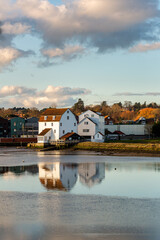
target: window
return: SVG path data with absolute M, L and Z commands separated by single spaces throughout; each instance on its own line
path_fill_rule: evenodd
M 53 115 L 52 120 L 55 120 L 55 116 L 54 117 Z
M 89 129 L 83 129 L 83 132 L 89 132 Z
M 47 116 L 44 116 L 44 120 L 47 120 Z
M 20 122 L 20 125 L 22 125 L 22 122 Z
M 92 114 L 91 117 L 94 117 L 94 114 Z
M 16 129 L 14 129 L 14 132 L 16 132 Z
M 69 116 L 67 116 L 67 120 L 69 120 Z
M 99 134 L 97 134 L 97 138 L 99 138 Z
M 14 122 L 14 126 L 16 126 L 16 122 Z
M 62 126 L 62 123 L 60 123 L 60 126 Z
M 46 123 L 44 123 L 44 126 L 46 126 Z
M 65 130 L 63 130 L 63 135 L 65 132 Z
M 89 115 L 87 114 L 85 114 L 84 117 L 89 117 Z
M 53 126 L 53 123 L 51 123 L 51 126 Z
M 76 123 L 74 123 L 74 126 L 76 126 Z
M 54 133 L 56 133 L 56 129 L 55 128 Z
M 73 132 L 73 130 L 70 131 Z
M 68 115 L 69 114 L 69 110 L 67 110 Z
M 88 122 L 84 122 L 84 125 L 88 125 Z

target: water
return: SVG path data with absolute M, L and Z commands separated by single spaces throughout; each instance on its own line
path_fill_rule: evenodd
M 48 240 L 53 239 L 60 240 L 85 239 L 140 240 L 160 240 L 160 192 L 159 188 L 160 176 L 160 158 L 132 157 L 111 157 L 98 155 L 94 154 L 90 155 L 83 152 L 70 153 L 62 152 L 33 152 L 26 150 L 11 148 L 0 148 L 0 239 L 15 240 L 30 240 L 43 239 Z

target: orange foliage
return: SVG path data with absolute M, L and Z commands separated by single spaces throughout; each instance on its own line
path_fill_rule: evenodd
M 137 120 L 141 117 L 143 117 L 147 119 L 150 118 L 155 118 L 156 117 L 158 113 L 158 109 L 152 108 L 143 108 L 145 109 L 141 109 L 138 113 L 138 114 L 135 119 L 136 120 Z
M 120 117 L 122 118 L 120 119 L 129 120 L 130 120 L 134 119 L 135 115 L 135 112 L 133 111 L 126 110 L 128 111 L 124 111 L 122 112 Z

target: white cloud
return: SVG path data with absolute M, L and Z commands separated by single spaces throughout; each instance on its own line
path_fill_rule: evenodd
M 155 43 L 147 44 L 148 43 L 144 44 L 139 44 L 131 48 L 130 47 L 130 52 L 144 52 L 156 50 L 160 49 L 160 42 L 153 42 Z
M 0 69 L 1 69 L 8 66 L 18 59 L 18 58 L 23 57 L 27 57 L 29 55 L 35 54 L 31 51 L 25 51 L 19 50 L 11 47 L 7 47 L 5 48 L 0 48 Z
M 39 91 L 35 89 L 18 86 L 5 86 L 0 89 L 0 102 L 1 106 L 10 107 L 16 106 L 33 107 L 43 108 L 44 107 L 48 107 L 54 104 L 60 107 L 71 106 L 75 103 L 80 96 L 86 95 L 92 93 L 88 90 L 84 88 L 74 88 L 58 86 L 53 86 L 49 85 L 45 90 Z
M 23 87 L 17 86 L 3 86 L 0 90 L 0 98 L 10 96 L 20 95 L 27 94 L 34 94 L 36 90 L 32 88 Z
M 49 49 L 45 50 L 42 50 L 43 55 L 48 57 L 51 58 L 61 58 L 65 60 L 68 59 L 74 58 L 78 56 L 80 54 L 84 53 L 84 48 L 82 46 L 76 45 L 74 46 L 65 46 L 65 48 L 64 49 L 56 48 Z
M 29 25 L 23 24 L 19 22 L 20 23 L 15 23 L 13 24 L 9 22 L 4 23 L 1 27 L 1 29 L 3 34 L 11 34 L 16 35 L 25 33 L 29 33 L 29 31 L 31 27 Z
M 21 56 L 21 52 L 16 49 L 9 47 L 7 48 L 0 48 L 0 68 L 4 67 L 4 66 L 8 65 L 12 62 L 14 61 Z
M 49 0 L 4 0 L 0 0 L 1 9 L 0 10 L 0 20 L 2 23 L 3 32 L 9 36 L 0 42 L 0 46 L 12 46 L 12 41 L 16 35 L 23 34 L 29 31 L 43 40 L 43 44 L 41 52 L 43 56 L 47 57 L 46 61 L 40 60 L 40 65 L 44 65 L 48 66 L 53 64 L 52 59 L 69 60 L 81 55 L 87 48 L 97 49 L 98 52 L 102 52 L 119 49 L 118 48 L 128 49 L 135 45 L 139 49 L 143 47 L 138 45 L 138 43 L 143 41 L 149 42 L 159 42 L 159 26 L 160 16 L 158 7 L 159 1 L 157 0 L 79 0 L 63 1 L 63 4 L 57 6 Z

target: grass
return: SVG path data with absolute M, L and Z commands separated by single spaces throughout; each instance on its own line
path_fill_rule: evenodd
M 144 153 L 160 153 L 160 141 L 158 142 L 154 141 L 140 142 L 123 142 L 119 141 L 121 142 L 115 142 L 101 143 L 89 142 L 85 142 L 77 144 L 74 148 L 77 150 L 85 150 L 102 151 L 108 151 L 125 152 Z

